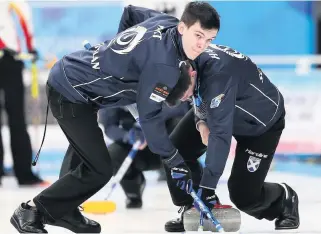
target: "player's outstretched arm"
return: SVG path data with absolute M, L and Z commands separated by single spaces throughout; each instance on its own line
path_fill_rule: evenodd
M 174 154 L 176 150 L 169 138 L 166 128 L 162 113 L 162 105 L 166 98 L 174 87 L 176 83 L 175 77 L 179 77 L 180 73 L 179 69 L 168 66 L 150 64 L 145 67 L 139 79 L 139 83 L 137 93 L 137 106 L 140 124 L 143 130 L 150 149 L 155 153 L 164 158 L 170 157 Z
M 222 74 L 217 74 L 207 79 L 208 82 L 205 87 L 207 87 L 204 93 L 204 100 L 206 104 L 207 124 L 209 130 L 207 156 L 205 162 L 205 167 L 200 186 L 210 189 L 215 189 L 220 178 L 224 170 L 229 153 L 231 143 L 233 128 L 233 120 L 235 107 L 236 85 L 230 76 L 220 73 Z
M 175 182 L 180 182 L 180 186 L 183 190 L 189 183 L 192 183 L 191 177 L 191 173 L 177 149 L 175 148 L 170 140 L 166 127 L 164 115 L 161 113 L 163 103 L 173 89 L 176 84 L 177 78 L 180 77 L 180 71 L 178 68 L 160 64 L 152 65 L 148 66 L 143 72 L 140 79 L 137 97 L 137 105 L 140 123 L 142 128 L 150 150 L 156 154 L 161 156 L 166 167 L 168 167 L 171 171 L 172 178 Z

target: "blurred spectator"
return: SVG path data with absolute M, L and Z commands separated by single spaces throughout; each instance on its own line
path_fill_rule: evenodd
M 178 15 L 177 14 L 175 5 L 170 2 L 162 2 L 156 7 L 156 11 L 157 10 L 164 13 L 174 16 Z
M 114 167 L 114 174 L 116 174 L 132 147 L 133 143 L 137 140 L 144 141 L 140 150 L 137 154 L 135 158 L 120 184 L 124 191 L 127 197 L 126 206 L 128 208 L 142 208 L 142 194 L 145 187 L 145 178 L 142 171 L 153 170 L 160 170 L 160 177 L 164 177 L 163 169 L 160 157 L 151 152 L 145 142 L 142 130 L 128 111 L 122 108 L 116 108 L 114 109 L 104 109 L 100 110 L 99 115 L 100 121 L 104 126 L 106 136 L 114 141 L 108 148 Z M 189 109 L 189 103 L 182 103 L 179 107 L 171 109 L 165 106 L 164 118 L 167 119 L 166 124 L 168 133 L 172 132 L 175 127 L 183 116 L 186 114 Z
M 22 74 L 24 66 L 23 62 L 16 57 L 22 51 L 25 43 L 28 53 L 34 54 L 35 59 L 37 54 L 33 48 L 29 22 L 30 20 L 30 12 L 27 4 L 22 1 L 15 3 L 11 1 L 0 2 L 0 89 L 3 93 L 4 98 L 3 103 L 0 107 L 5 109 L 8 117 L 8 124 L 10 129 L 11 147 L 15 175 L 19 185 L 42 185 L 46 183 L 33 173 L 31 168 L 32 154 L 32 148 L 26 125 L 24 107 L 24 87 Z M 0 131 L 0 184 L 1 178 L 4 174 L 4 152 L 1 133 Z M 23 32 L 23 36 L 20 38 L 20 32 Z M 0 118 L 0 124 L 3 122 Z
M 160 1 L 140 0 L 125 0 L 123 1 L 124 5 L 129 5 L 129 4 L 142 7 L 153 9 L 171 15 L 175 17 L 180 18 L 182 14 L 187 3 L 191 1 L 187 0 L 183 0 L 177 1 L 170 0 Z

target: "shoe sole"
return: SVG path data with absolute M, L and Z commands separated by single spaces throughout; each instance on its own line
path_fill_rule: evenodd
M 28 233 L 26 232 L 21 229 L 20 228 L 18 224 L 18 223 L 14 217 L 11 217 L 10 219 L 10 223 L 14 226 L 16 230 L 18 230 L 19 233 Z
M 134 209 L 132 210 L 138 209 L 136 210 L 141 209 L 142 209 L 142 206 L 126 206 L 127 209 Z
M 274 229 L 276 230 L 285 230 L 298 229 L 300 225 L 300 222 L 297 226 L 291 227 L 277 228 Z
M 174 223 L 174 227 L 173 228 L 173 223 L 169 223 L 171 224 L 165 224 L 164 227 L 165 231 L 168 232 L 175 232 L 184 233 L 185 231 L 184 225 L 182 223 L 182 226 L 180 226 L 177 224 L 176 228 Z
M 285 230 L 298 229 L 300 225 L 300 220 L 298 224 L 298 225 L 291 227 L 287 227 L 275 228 L 275 230 Z
M 174 229 L 166 228 L 165 226 L 165 231 L 168 232 L 176 232 L 180 233 L 185 232 L 185 229 L 184 228 L 178 229 Z
M 170 224 L 167 224 L 166 226 L 166 223 L 164 228 L 166 232 L 181 232 L 179 233 L 185 232 L 185 229 L 183 223 L 182 226 L 173 227 L 173 225 L 171 228 L 171 224 L 174 224 L 172 223 Z
M 18 224 L 18 221 L 12 216 L 10 219 L 10 223 L 14 226 L 19 233 L 29 233 L 31 232 L 27 232 L 21 229 L 20 228 Z M 47 233 L 49 232 L 45 232 L 43 233 Z
M 78 233 L 100 233 L 101 231 L 101 227 L 100 229 L 98 228 L 90 230 L 87 230 L 91 228 L 89 228 L 86 230 L 76 227 L 78 226 L 73 225 L 67 221 L 62 222 L 64 223 L 47 223 L 48 225 L 64 228 L 70 230 L 71 232 Z

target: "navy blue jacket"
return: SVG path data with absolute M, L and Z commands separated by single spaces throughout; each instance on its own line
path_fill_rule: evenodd
M 89 104 L 101 107 L 120 107 L 136 103 L 138 108 L 140 123 L 151 151 L 166 158 L 172 156 L 176 151 L 169 138 L 166 129 L 164 120 L 160 116 L 163 105 L 163 101 L 168 93 L 162 91 L 170 92 L 176 84 L 180 75 L 179 62 L 187 59 L 182 49 L 181 38 L 177 30 L 178 20 L 168 15 L 155 12 L 155 16 L 149 14 L 140 16 L 140 22 L 146 16 L 147 20 L 120 33 L 112 40 L 96 45 L 90 50 L 81 50 L 65 56 L 55 64 L 50 73 L 48 82 L 54 88 L 72 102 Z M 123 22 L 126 22 L 128 9 L 124 9 Z M 120 24 L 120 31 L 123 29 Z
M 196 86 L 196 92 L 194 103 L 198 103 L 195 113 L 199 121 L 205 121 L 210 131 L 206 161 L 206 165 L 201 183 L 203 187 L 216 188 L 218 181 L 223 172 L 228 156 L 231 144 L 232 135 L 251 136 L 257 136 L 267 131 L 280 117 L 285 112 L 283 96 L 277 88 L 256 65 L 252 62 L 250 58 L 226 46 L 212 44 L 207 50 L 198 57 L 196 61 L 198 73 L 198 78 Z

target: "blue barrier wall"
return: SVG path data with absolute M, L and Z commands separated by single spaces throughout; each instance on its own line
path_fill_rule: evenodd
M 123 9 L 122 4 L 103 2 L 97 3 L 92 5 L 77 2 L 72 4 L 51 5 L 44 3 L 40 4 L 31 2 L 34 28 L 34 36 L 36 40 L 36 47 L 42 55 L 54 54 L 59 58 L 66 54 L 83 48 L 82 43 L 84 40 L 88 40 L 93 44 L 112 38 L 117 32 L 119 22 Z
M 217 39 L 214 43 L 224 44 L 228 45 L 246 54 L 305 54 L 314 53 L 315 49 L 315 24 L 312 17 L 312 13 L 313 2 L 309 2 L 271 1 L 271 2 L 216 1 L 210 3 L 216 8 L 221 16 L 222 26 Z M 88 39 L 93 43 L 111 38 L 116 33 L 123 7 L 120 3 L 103 2 L 92 4 L 81 2 L 57 5 L 52 6 L 47 3 L 31 2 L 33 17 L 34 29 L 38 50 L 44 54 L 53 53 L 60 57 L 65 54 L 78 49 L 82 47 L 81 43 L 84 39 Z
M 279 1 L 259 1 L 255 2 L 233 1 L 212 1 L 211 3 L 218 11 L 221 17 L 221 29 L 215 43 L 228 45 L 246 54 L 309 54 L 315 52 L 315 22 L 313 21 L 312 12 L 313 2 Z

